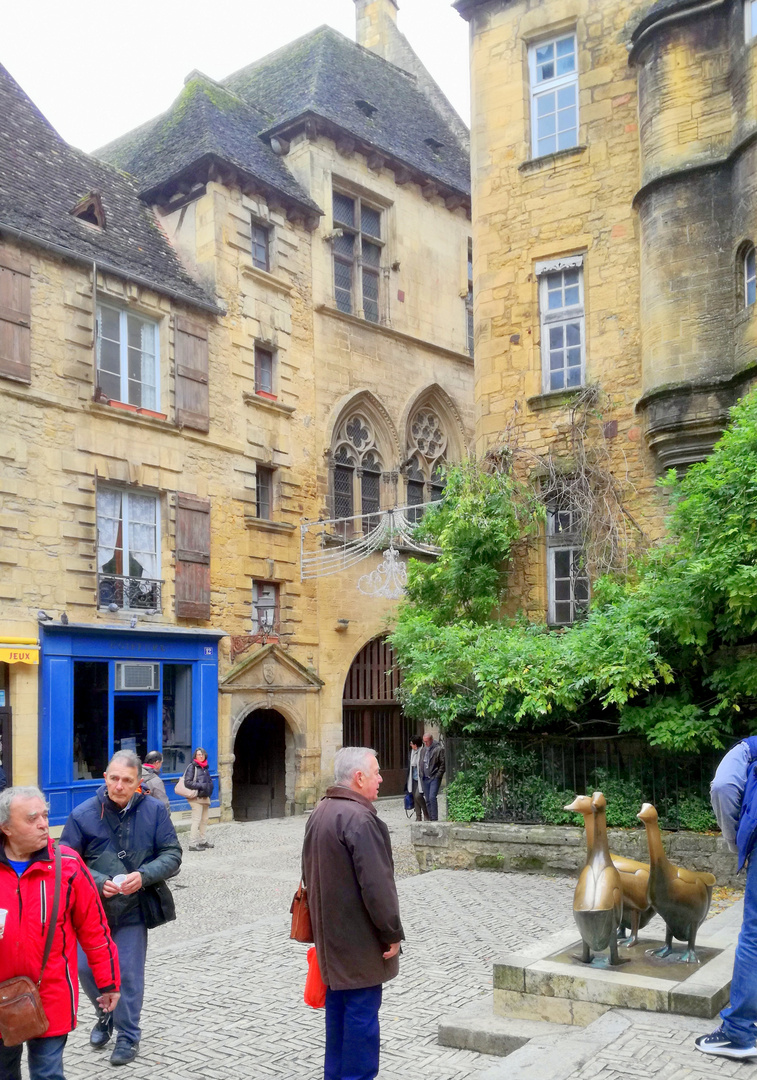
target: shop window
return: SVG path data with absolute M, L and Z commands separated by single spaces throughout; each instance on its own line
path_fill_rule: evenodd
M 109 679 L 107 662 L 74 660 L 73 665 L 73 780 L 101 780 L 109 761 L 108 726 Z
M 128 311 L 98 304 L 97 315 L 97 384 L 101 394 L 110 400 L 153 411 L 157 411 L 159 397 L 158 328 L 156 323 Z
M 757 298 L 757 260 L 754 246 L 749 246 L 745 252 L 743 257 L 744 289 L 744 302 L 747 307 L 754 305 Z
M 272 350 L 256 345 L 254 352 L 255 374 L 255 392 L 263 397 L 275 398 L 274 389 L 274 355 Z
M 557 261 L 558 270 L 539 274 L 539 295 L 543 389 L 545 393 L 583 386 L 585 377 L 583 268 L 579 256 L 575 260 L 562 260 L 566 265 L 561 267 Z
M 547 542 L 549 623 L 556 625 L 570 625 L 584 614 L 588 608 L 590 589 L 585 563 L 579 515 L 572 507 L 553 508 L 547 512 Z
M 379 282 L 383 242 L 381 236 L 381 211 L 365 203 L 361 198 L 353 197 L 334 191 L 332 200 L 334 232 L 333 239 L 334 284 L 336 305 L 343 312 L 362 315 L 367 321 L 379 322 Z
M 259 269 L 266 271 L 270 271 L 270 232 L 269 228 L 253 220 L 252 225 L 252 247 L 251 251 L 253 266 Z
M 154 699 L 154 696 L 115 694 L 113 706 L 113 751 L 128 750 L 135 752 L 142 761 L 148 750 L 148 713 Z
M 137 491 L 97 487 L 97 558 L 99 607 L 104 608 L 114 607 L 120 609 L 158 611 L 161 605 L 161 583 L 159 579 L 159 510 L 157 497 Z
M 535 158 L 578 146 L 578 76 L 576 35 L 571 33 L 535 44 L 529 50 L 529 67 L 531 94 L 532 140 L 532 153 Z
M 258 465 L 256 469 L 256 517 L 262 520 L 270 520 L 272 516 L 273 504 L 273 480 L 274 470 Z
M 275 583 L 260 581 L 253 581 L 252 632 L 263 636 L 277 635 L 279 631 L 279 586 Z
M 183 772 L 192 756 L 192 667 L 187 664 L 167 664 L 163 664 L 163 700 L 162 733 L 163 772 L 167 774 Z

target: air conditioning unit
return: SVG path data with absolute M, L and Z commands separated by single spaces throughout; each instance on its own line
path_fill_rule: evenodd
M 160 664 L 153 663 L 116 662 L 116 684 L 115 689 L 119 691 L 129 690 L 136 691 L 158 691 L 160 686 Z

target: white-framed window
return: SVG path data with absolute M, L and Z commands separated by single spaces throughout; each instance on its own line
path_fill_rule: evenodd
M 747 43 L 757 38 L 757 0 L 745 0 L 744 10 L 745 16 L 745 36 Z
M 337 308 L 345 313 L 360 314 L 368 321 L 379 322 L 379 308 L 381 257 L 383 244 L 382 237 L 382 211 L 359 197 L 347 195 L 335 190 L 332 195 L 334 288 Z
M 270 271 L 270 228 L 253 219 L 251 229 L 251 251 L 253 266 L 264 271 Z
M 743 275 L 744 273 L 744 302 L 747 307 L 754 305 L 757 300 L 757 261 L 755 248 L 753 245 L 748 247 L 744 254 Z
M 271 520 L 273 509 L 273 492 L 274 470 L 268 467 L 256 465 L 256 515 L 259 520 Z
M 550 625 L 570 625 L 587 610 L 590 592 L 589 578 L 586 572 L 584 554 L 581 540 L 579 516 L 574 508 L 553 508 L 548 509 L 547 522 L 548 617 Z
M 158 411 L 159 395 L 159 336 L 157 323 L 133 312 L 99 303 L 97 310 L 97 377 L 99 390 L 109 399 L 154 411 Z
M 468 240 L 467 265 L 467 284 L 468 286 L 465 304 L 466 320 L 466 334 L 467 350 L 470 356 L 474 357 L 474 318 L 473 295 L 473 264 L 472 241 Z
M 539 157 L 577 146 L 579 129 L 578 106 L 578 78 L 577 39 L 575 33 L 568 33 L 532 45 L 529 49 L 529 68 L 531 95 L 532 157 Z
M 255 580 L 253 584 L 252 611 L 252 629 L 253 633 L 270 635 L 279 633 L 279 587 L 277 583 Z
M 536 269 L 539 282 L 539 298 L 543 387 L 544 393 L 581 387 L 585 380 L 585 337 L 583 263 L 581 256 L 539 264 Z
M 256 345 L 254 351 L 255 393 L 271 398 L 277 397 L 274 390 L 274 354 L 272 350 L 263 346 Z
M 97 485 L 97 562 L 99 607 L 143 610 L 148 609 L 160 610 L 160 509 L 158 497 L 140 490 L 113 488 Z

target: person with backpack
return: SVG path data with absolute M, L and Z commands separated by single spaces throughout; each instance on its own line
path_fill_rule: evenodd
M 757 1056 L 757 855 L 753 852 L 757 841 L 757 735 L 741 741 L 727 753 L 720 763 L 711 785 L 711 801 L 719 825 L 730 850 L 738 854 L 738 871 L 747 865 L 743 920 L 736 949 L 729 1005 L 721 1011 L 722 1025 L 710 1034 L 698 1037 L 694 1043 L 701 1052 L 738 1060 Z

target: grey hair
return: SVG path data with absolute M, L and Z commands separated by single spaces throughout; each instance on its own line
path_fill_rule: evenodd
M 377 757 L 375 750 L 364 747 L 343 747 L 336 753 L 334 761 L 334 768 L 335 784 L 339 786 L 349 786 L 356 772 L 360 771 L 367 772 L 370 764 L 368 759 Z
M 4 789 L 0 794 L 0 826 L 7 824 L 10 818 L 11 806 L 15 799 L 28 800 L 39 798 L 45 803 L 45 807 L 49 808 L 42 791 L 37 786 L 17 786 Z
M 136 753 L 127 749 L 115 751 L 106 768 L 106 773 L 114 762 L 119 760 L 124 762 L 127 767 L 134 768 L 139 772 L 141 769 L 141 762 Z

